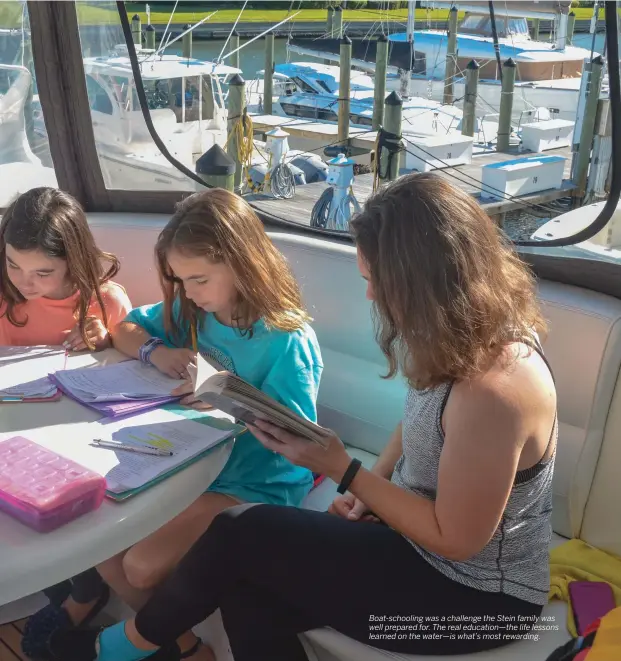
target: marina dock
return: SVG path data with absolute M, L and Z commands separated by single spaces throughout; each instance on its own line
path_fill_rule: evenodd
M 470 164 L 432 170 L 461 188 L 477 199 L 488 214 L 501 220 L 504 214 L 570 196 L 575 187 L 570 175 L 572 153 L 568 146 L 539 153 L 514 148 L 505 153 L 492 150 L 475 151 Z M 537 156 L 545 157 L 551 155 L 565 157 L 565 162 L 562 186 L 558 189 L 550 189 L 512 199 L 481 199 L 482 166 L 509 161 L 513 159 Z M 329 184 L 322 181 L 297 187 L 293 199 L 278 199 L 268 193 L 251 193 L 243 196 L 257 209 L 275 217 L 294 219 L 300 224 L 309 225 L 312 208 Z M 314 144 L 333 145 L 337 138 L 337 125 L 320 123 L 309 120 L 263 115 L 252 117 L 254 132 L 260 134 L 279 126 L 286 130 L 291 136 L 290 142 L 305 143 L 303 148 L 308 149 Z M 373 174 L 360 174 L 354 178 L 353 192 L 361 206 L 372 193 Z M 363 129 L 351 128 L 349 142 L 351 146 L 373 150 L 377 133 Z M 324 158 L 323 148 L 315 152 Z M 409 172 L 402 167 L 399 175 Z

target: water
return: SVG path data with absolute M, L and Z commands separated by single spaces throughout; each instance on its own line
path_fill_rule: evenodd
M 240 59 L 240 67 L 243 72 L 243 77 L 248 81 L 257 78 L 257 72 L 263 69 L 265 64 L 265 42 L 262 38 L 257 40 L 244 47 L 239 51 Z M 193 42 L 193 56 L 199 59 L 212 60 L 218 57 L 226 40 L 219 40 L 199 41 Z M 287 39 L 277 37 L 274 41 L 274 63 L 279 64 L 288 62 L 286 47 Z M 317 58 L 291 53 L 290 60 L 297 61 L 320 62 Z M 249 39 L 240 39 L 240 46 L 249 41 Z M 232 57 L 224 60 L 224 64 L 231 64 Z M 228 44 L 226 50 L 231 49 Z
M 265 58 L 265 43 L 263 39 L 259 39 L 240 49 L 240 67 L 246 80 L 251 80 L 257 77 L 257 72 L 264 68 Z M 193 54 L 197 59 L 212 60 L 218 57 L 226 40 L 218 40 L 200 41 L 196 40 L 193 45 Z M 289 60 L 297 61 L 320 62 L 318 58 L 292 53 L 287 59 L 286 38 L 276 38 L 274 42 L 274 60 L 276 64 L 282 64 Z M 592 36 L 587 33 L 575 33 L 573 42 L 575 46 L 591 49 Z M 604 45 L 605 37 L 604 33 L 598 33 L 595 40 L 595 51 L 602 53 Z M 247 43 L 250 39 L 240 39 L 240 45 Z M 232 62 L 230 57 L 224 60 L 225 64 Z M 544 39 L 548 36 L 543 34 Z

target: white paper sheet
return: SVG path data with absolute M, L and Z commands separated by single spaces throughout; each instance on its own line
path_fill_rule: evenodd
M 183 383 L 183 380 L 174 379 L 162 373 L 153 366 L 146 365 L 136 360 L 131 360 L 111 365 L 98 367 L 81 368 L 59 372 L 55 376 L 69 391 L 82 401 L 95 402 L 148 399 L 170 395 L 171 391 Z
M 58 388 L 46 377 L 50 373 L 64 369 L 66 362 L 66 351 L 61 347 L 46 346 L 26 347 L 14 347 L 2 346 L 0 350 L 0 397 L 4 396 L 29 398 L 53 396 Z

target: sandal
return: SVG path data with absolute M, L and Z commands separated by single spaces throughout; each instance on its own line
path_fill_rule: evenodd
M 74 625 L 66 611 L 62 606 L 64 599 L 60 603 L 52 602 L 39 611 L 33 614 L 26 622 L 21 645 L 23 653 L 30 658 L 36 661 L 50 661 L 48 642 L 57 631 L 73 631 L 86 628 L 108 603 L 110 596 L 110 587 L 106 584 L 102 584 L 102 593 L 85 618 L 78 626 Z
M 104 628 L 100 627 L 95 629 L 58 630 L 52 633 L 47 646 L 47 658 L 51 661 L 96 661 L 98 656 L 97 647 L 97 640 Z M 200 645 L 200 639 L 190 650 L 181 655 L 179 648 L 176 643 L 156 649 L 150 656 L 145 657 L 145 661 L 178 661 L 194 654 Z

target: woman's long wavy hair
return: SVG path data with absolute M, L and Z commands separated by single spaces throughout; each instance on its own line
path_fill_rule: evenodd
M 6 244 L 20 251 L 40 250 L 48 256 L 62 259 L 67 262 L 68 277 L 79 294 L 74 312 L 82 339 L 89 349 L 94 350 L 94 345 L 87 339 L 85 331 L 86 320 L 91 302 L 95 299 L 101 308 L 103 323 L 107 326 L 107 316 L 101 290 L 103 284 L 115 276 L 120 268 L 119 260 L 113 255 L 98 248 L 91 232 L 83 209 L 75 198 L 59 189 L 39 187 L 22 194 L 9 206 L 0 223 L 0 308 L 4 308 L 3 313 L 13 325 L 23 327 L 27 322 L 27 316 L 23 315 L 21 319 L 16 316 L 20 305 L 26 300 L 8 278 L 6 258 Z M 104 261 L 110 262 L 110 267 L 106 270 L 103 265 Z
M 205 257 L 214 263 L 225 263 L 233 272 L 238 296 L 233 319 L 240 332 L 252 338 L 252 323 L 262 318 L 267 327 L 287 331 L 299 330 L 310 319 L 303 305 L 299 287 L 285 258 L 275 247 L 265 232 L 263 225 L 249 204 L 237 195 L 221 188 L 213 188 L 190 196 L 178 204 L 175 213 L 158 238 L 155 251 L 164 298 L 166 333 L 178 342 L 188 328 L 197 328 L 204 314 L 186 295 L 182 284 L 173 274 L 168 263 L 168 253 L 173 249 L 187 255 Z M 180 303 L 180 318 L 173 318 L 173 303 L 178 296 Z
M 489 369 L 507 345 L 519 338 L 532 337 L 533 330 L 542 336 L 547 329 L 537 302 L 534 278 L 494 223 L 471 196 L 434 173 L 406 175 L 369 198 L 360 214 L 352 220 L 350 226 L 361 257 L 368 268 L 373 291 L 377 341 L 389 362 L 389 371 L 385 378 L 392 378 L 400 368 L 413 388 L 423 389 L 455 380 L 469 379 Z

